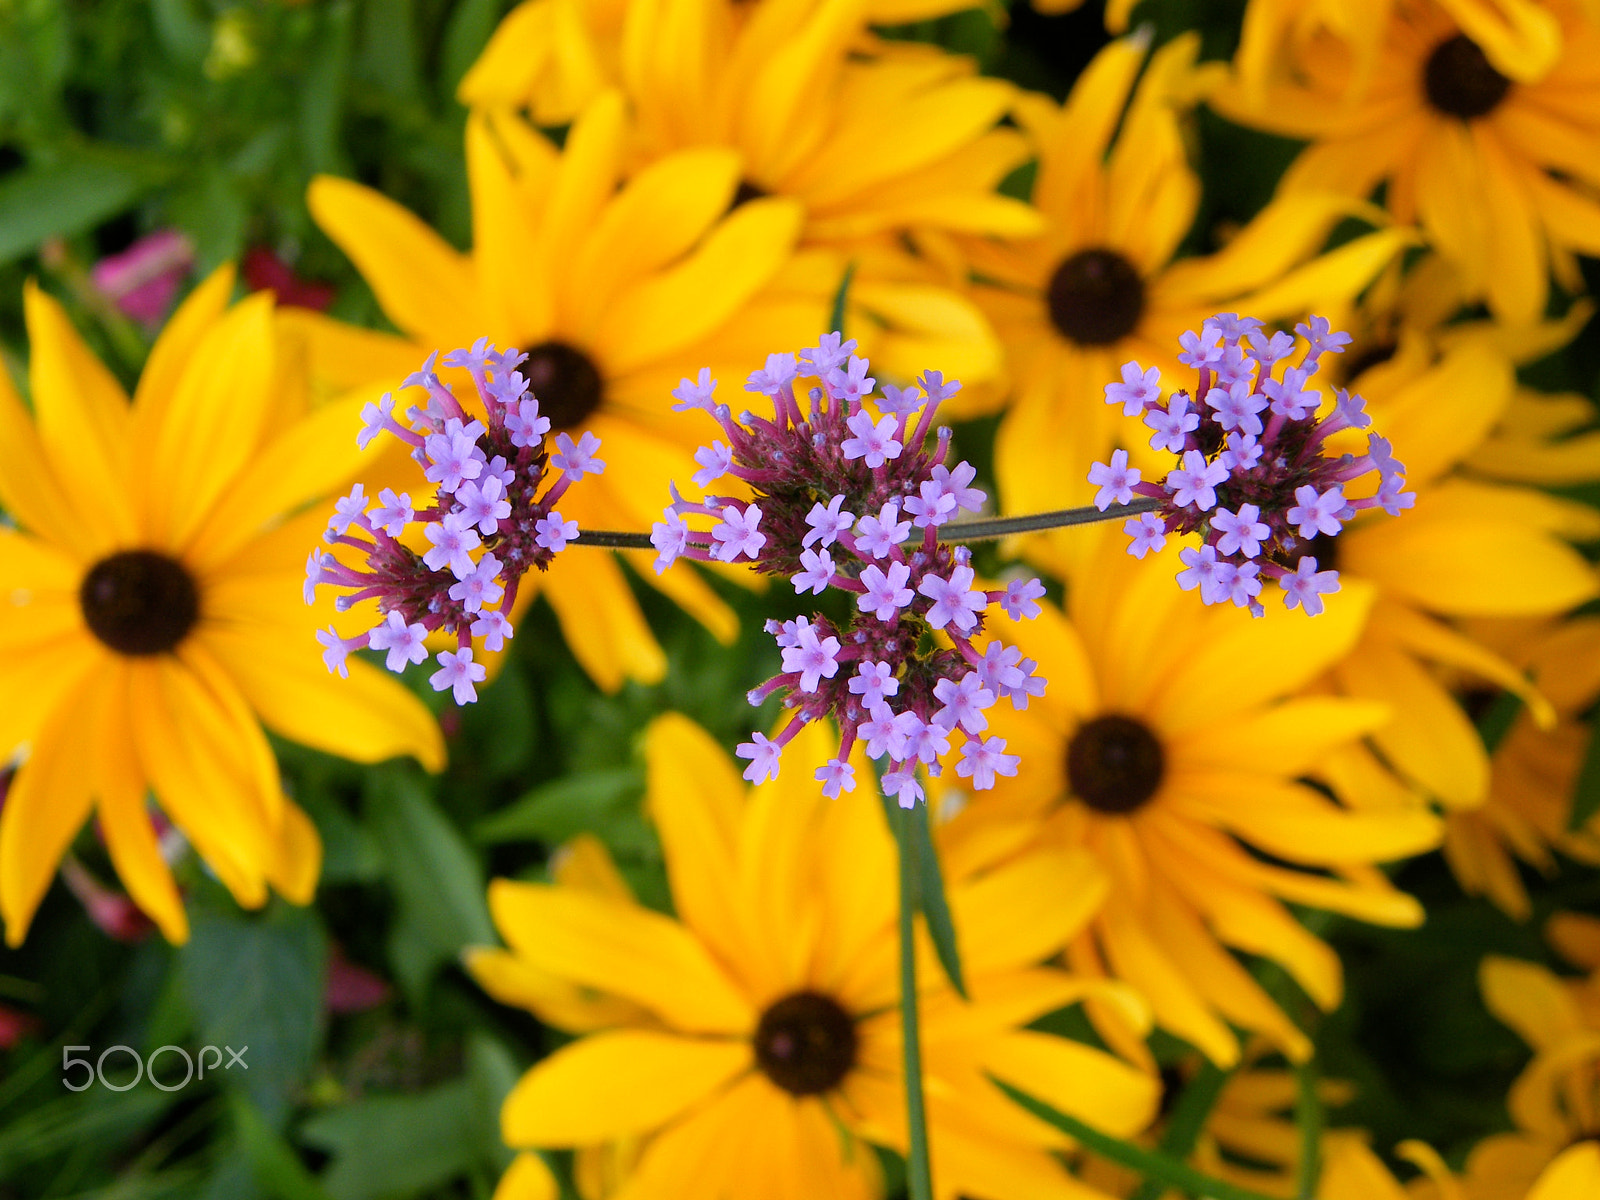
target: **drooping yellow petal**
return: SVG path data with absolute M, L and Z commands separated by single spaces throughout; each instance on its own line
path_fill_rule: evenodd
M 318 224 L 355 263 L 373 289 L 385 313 L 401 330 L 424 342 L 433 342 L 443 349 L 470 345 L 482 333 L 483 319 L 470 262 L 409 211 L 367 187 L 334 177 L 318 176 L 309 187 L 306 202 Z
M 19 768 L 0 811 L 0 914 L 4 919 L 7 944 L 14 948 L 22 943 L 35 912 L 56 873 L 59 862 L 91 811 L 93 796 L 93 776 L 84 766 L 95 761 L 107 721 L 109 696 L 103 671 L 83 679 L 45 721 L 28 760 Z
M 563 1146 L 584 1145 L 654 1130 L 715 1092 L 754 1063 L 751 1048 L 745 1041 L 697 1039 L 643 1030 L 620 1030 L 593 1034 L 563 1048 L 536 1064 L 517 1084 L 505 1101 L 501 1117 L 502 1136 L 510 1146 Z
M 135 409 L 140 413 L 133 451 L 135 460 L 154 450 L 148 436 L 158 430 L 200 343 L 225 310 L 232 296 L 236 275 L 232 263 L 225 263 L 218 267 L 190 293 L 167 320 L 141 372 L 134 396 Z
M 320 834 L 305 812 L 292 802 L 283 798 L 280 825 L 269 845 L 265 871 L 267 880 L 278 893 L 291 903 L 305 905 L 311 902 L 321 873 L 322 849 Z
M 952 915 L 957 931 L 964 971 L 974 974 L 1035 964 L 1050 956 L 1077 933 L 1099 907 L 1110 886 L 1110 879 L 1087 852 L 1036 852 L 979 879 L 947 887 Z M 1017 913 L 1026 910 L 1036 914 L 1027 921 L 1016 920 Z
M 550 1170 L 538 1155 L 527 1152 L 517 1155 L 502 1177 L 491 1200 L 559 1200 L 559 1185 Z
M 498 929 L 517 952 L 543 970 L 628 998 L 655 1011 L 675 1027 L 694 1032 L 745 1034 L 754 1028 L 755 1015 L 750 1005 L 698 941 L 677 922 L 639 907 L 558 888 L 496 880 L 489 888 L 489 903 Z
M 502 950 L 477 947 L 463 951 L 462 963 L 482 988 L 499 1003 L 528 1009 L 544 1021 L 567 1031 L 580 1033 L 609 1027 L 648 1024 L 652 1019 L 644 1008 L 618 997 L 602 995 L 535 968 L 511 953 Z
M 1513 1029 L 1534 1051 L 1545 1051 L 1557 1045 L 1566 1037 L 1581 1032 L 1585 1027 L 1582 1013 L 1568 986 L 1544 966 L 1490 954 L 1479 965 L 1479 984 L 1485 1005 L 1496 1018 Z
M 1600 1146 L 1591 1141 L 1585 1141 L 1564 1150 L 1541 1175 L 1525 1200 L 1586 1200 L 1600 1193 Z
M 1160 1096 L 1160 1082 L 1100 1050 L 1067 1039 L 1026 1030 L 1015 1030 L 996 1040 L 983 1052 L 986 1069 L 1023 1091 L 1106 1132 L 1124 1137 L 1142 1130 L 1154 1116 Z

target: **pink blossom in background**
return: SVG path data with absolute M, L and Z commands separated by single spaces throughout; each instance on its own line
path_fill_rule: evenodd
M 194 247 L 189 238 L 178 230 L 158 230 L 136 241 L 123 252 L 99 260 L 91 270 L 92 283 L 125 315 L 147 326 L 156 326 L 166 314 L 180 285 L 194 265 Z
M 0 1051 L 8 1051 L 15 1047 L 24 1037 L 39 1032 L 40 1022 L 34 1017 L 0 1004 Z
M 241 266 L 247 288 L 252 291 L 270 290 L 275 293 L 279 305 L 325 311 L 334 301 L 336 290 L 332 285 L 305 280 L 299 277 L 290 266 L 264 247 L 256 246 L 246 251 Z
M 347 959 L 338 945 L 332 944 L 329 951 L 324 1006 L 329 1013 L 337 1015 L 363 1012 L 378 1006 L 388 999 L 390 992 L 389 984 L 374 972 Z

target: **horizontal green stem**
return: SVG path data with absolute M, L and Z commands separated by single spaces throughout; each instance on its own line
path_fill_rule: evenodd
M 1011 1099 L 1036 1116 L 1071 1136 L 1088 1149 L 1147 1178 L 1209 1200 L 1274 1200 L 1263 1194 L 1215 1178 L 1161 1152 L 1149 1150 L 1101 1132 L 1074 1117 L 1063 1113 L 992 1076 L 993 1080 Z
M 1149 498 L 1142 498 L 1125 505 L 1113 505 L 1104 511 L 1088 506 L 1020 516 L 950 523 L 940 528 L 939 541 L 946 543 L 963 543 L 995 539 L 1022 533 L 1035 532 L 1118 519 L 1156 509 L 1162 502 Z M 623 531 L 583 530 L 570 544 L 609 549 L 653 549 L 649 534 Z

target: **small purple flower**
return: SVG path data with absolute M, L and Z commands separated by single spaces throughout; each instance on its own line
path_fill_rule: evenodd
M 493 553 L 487 553 L 469 574 L 459 577 L 458 582 L 451 586 L 448 593 L 451 599 L 458 601 L 467 613 L 475 613 L 481 610 L 485 604 L 493 604 L 501 598 L 504 588 L 495 580 L 502 566 Z
M 845 440 L 840 446 L 847 461 L 864 457 L 867 467 L 880 468 L 886 461 L 899 457 L 903 446 L 895 437 L 897 427 L 895 417 L 883 416 L 875 425 L 869 413 L 863 410 L 850 417 L 846 425 L 855 436 Z
M 1218 503 L 1214 487 L 1225 482 L 1229 476 L 1227 469 L 1219 463 L 1207 463 L 1203 454 L 1197 450 L 1189 450 L 1184 453 L 1183 467 L 1169 471 L 1166 485 L 1173 491 L 1172 501 L 1180 508 L 1195 506 L 1201 511 L 1209 511 Z
M 369 443 L 387 429 L 392 422 L 392 413 L 395 401 L 392 393 L 385 393 L 376 404 L 370 402 L 363 406 L 360 415 L 363 426 L 357 437 L 357 447 L 365 450 Z
M 323 661 L 330 674 L 337 672 L 341 677 L 348 678 L 349 673 L 346 659 L 351 651 L 359 647 L 359 643 L 353 643 L 340 637 L 331 625 L 325 630 L 320 629 L 316 631 L 317 640 L 324 646 Z
M 1368 456 L 1379 473 L 1381 478 L 1404 474 L 1405 470 L 1404 464 L 1393 458 L 1391 442 L 1375 433 L 1368 433 Z
M 482 638 L 485 651 L 498 652 L 503 648 L 504 642 L 513 636 L 512 625 L 504 613 L 498 609 L 483 610 L 473 622 L 470 628 L 471 635 Z
M 877 517 L 869 515 L 861 518 L 856 533 L 858 547 L 870 557 L 881 559 L 890 557 L 895 547 L 908 538 L 912 527 L 911 521 L 899 521 L 899 506 L 897 501 L 888 501 L 881 508 Z
M 1179 336 L 1179 343 L 1183 351 L 1177 356 L 1180 363 L 1195 369 L 1211 369 L 1221 360 L 1223 352 L 1222 343 L 1210 340 L 1215 337 L 1215 333 L 1203 325 L 1202 334 L 1186 331 Z M 1124 367 L 1125 378 L 1127 368 Z
M 962 746 L 961 757 L 955 768 L 957 775 L 971 778 L 974 790 L 990 790 L 994 785 L 996 775 L 1015 776 L 1020 762 L 1020 756 L 1004 753 L 1006 742 L 998 736 L 991 736 L 980 742 L 970 739 Z
M 908 416 L 922 407 L 924 400 L 922 393 L 914 385 L 902 389 L 891 384 L 885 384 L 881 390 L 882 396 L 877 405 L 882 413 L 898 416 Z
M 1342 528 L 1341 519 L 1345 517 L 1347 504 L 1341 488 L 1336 485 L 1319 494 L 1314 487 L 1307 485 L 1296 489 L 1295 498 L 1299 503 L 1287 511 L 1287 521 L 1296 527 L 1301 538 L 1314 538 L 1319 533 L 1331 536 L 1338 534 Z
M 900 770 L 885 773 L 882 781 L 884 792 L 896 795 L 898 806 L 903 809 L 913 809 L 917 802 L 923 798 L 923 790 L 915 775 L 914 767 L 907 767 Z
M 1405 482 L 1403 476 L 1389 475 L 1383 479 L 1375 499 L 1376 503 L 1390 516 L 1398 516 L 1404 510 L 1413 507 L 1416 501 L 1416 494 L 1403 491 Z
M 956 566 L 948 580 L 936 575 L 925 576 L 918 586 L 918 591 L 934 603 L 927 613 L 927 621 L 933 628 L 940 629 L 951 623 L 962 634 L 970 633 L 978 625 L 978 615 L 986 607 L 987 599 L 983 592 L 971 589 L 975 574 L 970 566 Z
M 1030 697 L 1041 697 L 1046 691 L 1046 680 L 1035 673 L 1038 665 L 1036 661 L 1030 658 L 1022 658 L 1018 666 L 1022 679 L 1021 683 L 1014 686 L 1003 688 L 996 693 L 1007 699 L 1015 709 L 1021 711 L 1028 709 Z
M 817 769 L 813 777 L 824 784 L 822 790 L 824 796 L 830 799 L 835 799 L 843 792 L 853 792 L 855 787 L 855 770 L 851 764 L 836 757 L 829 760 L 825 766 Z
M 1022 655 L 1019 648 L 994 641 L 988 645 L 976 669 L 976 673 L 982 687 L 998 696 L 1007 695 L 1014 689 L 1023 686 L 1026 676 L 1020 666 Z
M 1304 388 L 1309 374 L 1300 368 L 1286 368 L 1282 382 L 1267 378 L 1262 385 L 1262 393 L 1270 399 L 1272 412 L 1292 420 L 1301 420 L 1314 412 L 1320 403 L 1321 392 Z
M 565 432 L 557 434 L 558 453 L 551 457 L 551 464 L 565 475 L 567 481 L 576 482 L 588 474 L 598 475 L 604 472 L 605 462 L 592 457 L 600 446 L 599 438 L 590 431 L 585 431 L 576 446 Z
M 1236 384 L 1242 384 L 1249 390 L 1253 385 L 1257 367 L 1253 360 L 1246 357 L 1241 347 L 1235 343 L 1224 343 L 1222 357 L 1213 367 L 1218 383 L 1225 388 L 1230 388 Z
M 903 723 L 905 738 L 903 754 L 907 760 L 914 758 L 926 765 L 932 766 L 951 748 L 948 737 L 949 729 L 933 721 L 924 721 L 914 712 L 901 713 L 896 722 Z
M 1276 331 L 1268 338 L 1257 329 L 1248 334 L 1252 355 L 1264 375 L 1270 373 L 1278 362 L 1287 357 L 1294 349 L 1296 343 L 1294 336 L 1282 331 Z
M 1046 590 L 1043 584 L 1036 578 L 1016 579 L 1009 582 L 1000 600 L 1002 608 L 1012 620 L 1032 619 L 1038 616 L 1042 608 L 1035 602 L 1046 595 Z
M 1103 512 L 1113 503 L 1126 504 L 1131 503 L 1133 496 L 1132 487 L 1141 481 L 1140 469 L 1128 466 L 1128 452 L 1121 448 L 1113 452 L 1110 465 L 1098 462 L 1092 465 L 1088 475 L 1088 481 L 1099 489 L 1094 499 L 1095 507 Z
M 938 527 L 955 515 L 958 505 L 956 495 L 944 489 L 934 479 L 922 482 L 918 495 L 907 498 L 904 509 L 913 516 L 914 524 L 919 527 Z
M 731 563 L 742 553 L 752 560 L 756 558 L 767 539 L 758 529 L 763 510 L 751 503 L 742 511 L 734 505 L 724 506 L 721 511 L 722 521 L 712 529 L 711 537 L 720 544 L 711 548 L 712 557 Z
M 838 670 L 837 656 L 841 647 L 838 640 L 832 636 L 819 640 L 815 626 L 807 622 L 799 627 L 797 644 L 782 651 L 783 669 L 787 672 L 800 672 L 800 691 L 807 693 L 815 692 L 822 678 L 832 679 Z
M 1364 412 L 1366 399 L 1358 394 L 1353 395 L 1341 389 L 1337 393 L 1335 415 L 1346 426 L 1361 429 L 1371 425 L 1373 419 Z
M 932 479 L 944 493 L 954 496 L 959 508 L 974 513 L 981 512 L 986 496 L 983 490 L 970 486 L 976 476 L 976 470 L 969 462 L 961 461 L 952 469 L 947 469 L 942 465 L 935 465 L 932 470 Z
M 1263 449 L 1254 434 L 1237 432 L 1228 434 L 1225 448 L 1219 456 L 1218 461 L 1230 474 L 1249 470 L 1260 460 Z
M 1352 340 L 1348 333 L 1341 331 L 1332 331 L 1330 322 L 1322 316 L 1314 315 L 1309 318 L 1309 323 L 1295 325 L 1295 332 L 1310 343 L 1312 356 L 1316 356 L 1329 352 L 1340 353 Z
M 1226 343 L 1236 343 L 1241 339 L 1260 330 L 1262 323 L 1259 319 L 1251 317 L 1242 317 L 1235 313 L 1217 313 L 1203 322 L 1202 329 L 1209 336 L 1221 336 Z
M 750 764 L 743 773 L 743 778 L 754 784 L 759 784 L 778 777 L 781 745 L 773 742 L 760 732 L 754 732 L 752 741 L 736 746 L 736 756 L 751 760 Z
M 1324 607 L 1321 595 L 1340 591 L 1338 572 L 1333 570 L 1317 572 L 1317 558 L 1310 556 L 1301 556 L 1293 573 L 1284 573 L 1278 582 L 1285 592 L 1285 603 L 1289 610 L 1301 605 L 1308 616 L 1320 615 Z
M 802 545 L 808 547 L 817 542 L 823 547 L 832 546 L 840 533 L 848 532 L 855 520 L 855 514 L 840 509 L 844 501 L 843 495 L 834 495 L 825 508 L 820 502 L 815 503 L 805 519 L 809 528 L 802 540 Z
M 478 698 L 474 684 L 485 681 L 488 668 L 473 661 L 473 651 L 471 647 L 465 647 L 456 652 L 442 651 L 436 657 L 441 669 L 430 676 L 430 683 L 435 691 L 442 691 L 448 688 L 452 689 L 455 702 L 460 705 L 473 702 Z
M 511 507 L 505 496 L 504 486 L 497 477 L 489 477 L 481 484 L 470 482 L 463 483 L 456 493 L 456 499 L 460 507 L 460 513 L 466 524 L 476 524 L 481 533 L 486 536 L 492 535 L 497 531 L 500 521 L 510 517 Z
M 1145 411 L 1144 422 L 1155 431 L 1150 440 L 1151 448 L 1181 454 L 1185 447 L 1188 434 L 1196 430 L 1200 423 L 1200 414 L 1191 410 L 1188 396 L 1184 393 L 1178 393 L 1171 397 L 1166 408 L 1156 406 Z
M 447 492 L 455 492 L 465 480 L 475 479 L 482 473 L 486 461 L 473 436 L 459 429 L 451 432 L 430 435 L 425 441 L 425 449 L 430 462 L 425 471 L 425 476 L 429 481 L 437 483 Z
M 1224 555 L 1242 554 L 1246 558 L 1254 558 L 1260 553 L 1262 540 L 1270 535 L 1269 525 L 1259 521 L 1259 508 L 1252 504 L 1242 504 L 1236 514 L 1219 507 L 1211 519 L 1212 528 L 1222 534 L 1217 543 L 1217 551 Z
M 364 486 L 360 483 L 356 483 L 349 494 L 335 501 L 335 515 L 329 520 L 328 531 L 331 535 L 343 534 L 352 523 L 363 517 L 366 504 Z
M 1262 615 L 1259 605 L 1253 603 L 1261 590 L 1258 564 L 1251 562 L 1240 565 L 1220 564 L 1227 566 L 1229 571 L 1225 578 L 1219 576 L 1219 581 L 1228 589 L 1224 598 L 1230 599 L 1236 607 L 1251 608 L 1256 616 Z
M 536 536 L 535 543 L 554 554 L 564 550 L 568 543 L 579 536 L 579 527 L 576 520 L 564 520 L 558 510 L 552 510 L 549 514 L 535 522 Z
M 900 610 L 912 603 L 914 593 L 906 584 L 910 575 L 910 568 L 905 563 L 891 562 L 887 574 L 876 563 L 867 565 L 859 578 L 866 590 L 857 598 L 858 608 L 884 621 L 894 620 Z
M 1153 550 L 1158 552 L 1165 547 L 1166 539 L 1166 528 L 1164 522 L 1153 513 L 1147 512 L 1125 521 L 1123 530 L 1132 540 L 1127 551 L 1137 559 L 1142 559 L 1149 552 Z
M 1218 576 L 1220 567 L 1227 566 L 1231 568 L 1231 564 L 1219 564 L 1216 549 L 1208 544 L 1198 548 L 1185 547 L 1179 551 L 1180 559 L 1185 565 L 1186 569 L 1179 572 L 1175 579 L 1183 590 L 1200 589 L 1203 603 L 1215 603 L 1220 583 Z
M 1109 404 L 1122 403 L 1124 416 L 1137 416 L 1148 406 L 1159 404 L 1162 396 L 1159 368 L 1153 367 L 1143 372 L 1137 362 L 1131 361 L 1121 367 L 1122 383 L 1107 384 L 1105 390 L 1105 401 Z
M 822 593 L 835 579 L 837 572 L 836 566 L 828 549 L 819 550 L 803 550 L 800 557 L 804 570 L 792 576 L 792 582 L 797 594 L 810 590 L 814 595 Z
M 537 445 L 549 431 L 551 425 L 549 419 L 540 415 L 539 403 L 535 397 L 528 397 L 520 400 L 506 415 L 505 424 L 511 443 L 518 447 Z
M 1215 411 L 1217 424 L 1225 431 L 1237 430 L 1259 436 L 1263 431 L 1263 426 L 1258 414 L 1267 406 L 1267 400 L 1252 391 L 1250 381 L 1246 379 L 1234 382 L 1225 388 L 1215 387 L 1209 390 L 1205 397 L 1205 403 Z
M 769 354 L 764 369 L 753 372 L 748 376 L 745 386 L 746 391 L 763 393 L 769 396 L 775 396 L 789 388 L 797 374 L 797 364 L 795 355 L 787 353 Z
M 379 506 L 368 515 L 374 527 L 380 527 L 392 537 L 399 537 L 415 516 L 409 493 L 404 493 L 397 496 L 392 489 L 386 488 L 379 493 Z
M 417 664 L 423 662 L 428 656 L 424 643 L 427 633 L 426 627 L 419 623 L 408 623 L 398 610 L 390 610 L 382 623 L 369 633 L 369 648 L 387 651 L 385 667 L 392 672 L 402 673 L 408 663 Z
M 886 661 L 863 660 L 858 665 L 856 673 L 848 680 L 848 689 L 850 693 L 861 697 L 861 704 L 869 710 L 898 693 L 900 681 L 895 677 L 893 665 Z
M 697 487 L 704 488 L 727 473 L 732 464 L 732 450 L 725 444 L 719 440 L 713 442 L 711 446 L 696 448 L 694 459 L 701 469 L 695 472 L 692 479 Z
M 677 402 L 672 406 L 674 411 L 683 412 L 692 409 L 702 409 L 710 413 L 714 409 L 713 396 L 717 383 L 711 376 L 709 368 L 703 367 L 699 371 L 697 383 L 685 378 L 674 388 L 671 394 Z
M 866 375 L 869 365 L 867 360 L 851 354 L 848 363 L 847 370 L 831 369 L 824 378 L 834 396 L 842 400 L 858 402 L 872 393 L 877 381 Z
M 935 684 L 934 693 L 943 706 L 932 719 L 946 730 L 952 730 L 958 725 L 969 734 L 975 734 L 987 728 L 987 719 L 982 710 L 993 705 L 996 699 L 995 693 L 984 688 L 977 671 L 969 671 L 958 684 L 948 679 L 941 679 Z
M 434 546 L 423 555 L 425 564 L 432 570 L 439 571 L 448 566 L 458 580 L 467 577 L 474 569 L 470 553 L 481 545 L 481 540 L 472 527 L 456 514 L 449 514 L 442 523 L 430 523 L 424 527 L 424 536 Z
M 962 386 L 960 382 L 953 380 L 948 383 L 944 382 L 942 371 L 928 370 L 916 380 L 926 392 L 929 402 L 936 405 L 951 398 L 960 391 Z
M 833 370 L 845 364 L 858 345 L 855 339 L 844 341 L 839 331 L 822 334 L 817 347 L 802 350 L 799 357 L 800 365 L 813 376 L 824 377 Z
M 658 574 L 664 572 L 685 551 L 690 531 L 682 516 L 674 509 L 670 507 L 664 511 L 664 519 L 652 525 L 651 541 L 658 554 L 653 566 Z

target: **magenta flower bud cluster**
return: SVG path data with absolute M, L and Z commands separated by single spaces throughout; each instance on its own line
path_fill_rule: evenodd
M 580 533 L 576 521 L 564 519 L 555 506 L 574 481 L 604 471 L 596 435 L 585 431 L 578 443 L 558 432 L 553 453 L 546 435 L 551 427 L 517 368 L 527 357 L 516 349 L 500 352 L 482 338 L 471 349 L 450 351 L 442 365 L 471 372 L 486 420 L 470 414 L 434 372 L 437 351 L 401 387 L 421 387 L 427 394 L 426 406 L 410 408 L 397 420 L 392 393 L 362 409 L 361 448 L 385 433 L 406 442 L 434 492 L 418 509 L 409 494 L 385 488 L 372 503 L 359 483 L 337 503 L 323 540 L 355 550 L 362 564 L 317 548 L 308 558 L 305 600 L 312 604 L 318 584 L 348 589 L 336 602 L 341 611 L 363 600 L 376 599 L 381 621 L 359 637 L 343 638 L 332 628 L 317 633 L 328 669 L 348 676 L 347 655 L 362 648 L 386 652 L 386 667 L 396 673 L 429 657 L 423 641 L 439 630 L 457 639 L 456 649 L 441 651 L 430 682 L 436 691 L 451 690 L 458 705 L 472 702 L 488 668 L 474 660 L 474 638 L 487 652 L 499 651 L 513 634 L 510 616 L 521 578 L 531 567 L 541 570 Z M 559 474 L 540 495 L 551 469 Z
M 1369 431 L 1365 454 L 1329 454 L 1327 443 L 1332 434 L 1370 426 L 1363 399 L 1336 388 L 1332 411 L 1318 418 L 1323 393 L 1308 386 L 1325 353 L 1341 353 L 1351 339 L 1317 315 L 1294 329 L 1307 346 L 1298 364 L 1273 373 L 1299 346 L 1295 337 L 1280 331 L 1265 335 L 1258 320 L 1221 313 L 1181 336 L 1179 361 L 1199 371 L 1195 395 L 1182 389 L 1164 398 L 1157 369 L 1124 364 L 1121 381 L 1106 386 L 1106 403 L 1122 405 L 1126 416 L 1142 416 L 1154 449 L 1180 455 L 1180 463 L 1159 482 L 1146 482 L 1121 449 L 1089 471 L 1100 511 L 1145 495 L 1162 503 L 1123 524 L 1135 558 L 1163 547 L 1169 535 L 1200 533 L 1203 545 L 1183 548 L 1178 583 L 1186 590 L 1198 589 L 1204 604 L 1231 602 L 1259 617 L 1264 611 L 1258 598 L 1265 580 L 1279 584 L 1287 607 L 1317 616 L 1323 609 L 1322 595 L 1339 590 L 1337 570 L 1318 570 L 1318 551 L 1361 511 L 1378 507 L 1393 516 L 1414 505 L 1415 495 L 1404 491 L 1404 468 L 1385 439 Z M 1352 484 L 1370 474 L 1378 479 L 1353 490 L 1372 494 L 1351 496 Z M 1321 549 L 1322 562 L 1332 561 L 1329 549 Z
M 749 694 L 753 706 L 778 693 L 792 716 L 774 738 L 757 733 L 736 751 L 750 762 L 743 776 L 756 784 L 777 776 L 782 749 L 806 723 L 832 715 L 841 734 L 839 753 L 815 774 L 830 798 L 856 787 L 851 751 L 859 739 L 870 758 L 888 763 L 883 787 L 908 809 L 923 795 L 916 768 L 937 777 L 956 737 L 962 743 L 955 771 L 977 789 L 991 788 L 997 775 L 1015 775 L 1018 759 L 998 736 L 988 735 L 985 710 L 1003 698 L 1022 709 L 1045 688 L 1032 661 L 994 639 L 978 650 L 986 608 L 997 602 L 1015 619 L 1035 616 L 1044 588 L 1034 579 L 992 590 L 978 586 L 967 548 L 940 543 L 937 531 L 963 510 L 977 512 L 986 498 L 969 463 L 948 466 L 950 429 L 933 427 L 938 405 L 960 388 L 932 370 L 906 389 L 886 385 L 876 397 L 868 362 L 852 353 L 856 344 L 833 332 L 801 354 L 773 354 L 745 385 L 772 398 L 772 418 L 743 413 L 736 421 L 727 405 L 712 400 L 716 384 L 706 369 L 674 390 L 677 410 L 704 409 L 725 435 L 697 452 L 694 483 L 704 490 L 731 476 L 749 498 L 708 493 L 699 501 L 684 499 L 673 485 L 671 502 L 652 531 L 658 573 L 680 558 L 745 564 L 789 580 L 797 593 L 819 594 L 830 587 L 851 594 L 855 608 L 842 626 L 820 616 L 768 623 L 781 651 L 783 671 Z M 795 393 L 797 379 L 814 380 L 803 406 Z

